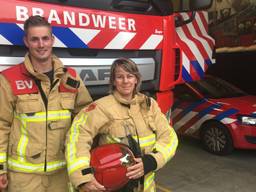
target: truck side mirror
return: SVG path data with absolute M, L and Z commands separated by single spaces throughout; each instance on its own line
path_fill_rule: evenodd
M 179 10 L 180 12 L 184 12 L 189 11 L 187 12 L 192 12 L 192 14 L 189 14 L 189 18 L 185 20 L 178 16 L 175 17 L 175 25 L 176 27 L 180 27 L 181 26 L 189 23 L 192 22 L 195 17 L 196 12 L 194 11 L 206 9 L 210 7 L 212 3 L 212 0 L 188 0 L 180 0 L 179 5 Z
M 189 18 L 185 20 L 182 20 L 184 19 L 180 16 L 175 16 L 175 27 L 179 27 L 183 25 L 185 25 L 193 21 L 195 17 L 196 12 L 194 10 L 190 16 L 189 14 Z
M 195 11 L 204 10 L 208 8 L 212 5 L 212 0 L 172 0 L 173 7 L 173 11 L 176 12 L 186 12 Z
M 212 4 L 212 0 L 190 0 L 189 3 L 189 8 L 191 11 L 204 10 L 210 8 L 210 7 Z

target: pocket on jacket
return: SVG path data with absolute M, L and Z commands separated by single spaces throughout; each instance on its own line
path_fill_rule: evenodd
M 28 144 L 26 147 L 24 156 L 23 156 L 19 153 L 17 149 L 18 149 L 18 144 L 16 144 L 12 145 L 11 150 L 11 156 L 16 159 L 19 158 L 25 158 L 25 161 L 36 164 L 45 162 L 44 161 L 44 149 L 42 145 L 41 144 L 29 143 Z
M 24 95 L 19 95 L 17 101 L 16 108 L 16 112 L 20 114 L 27 113 L 25 114 L 30 113 L 41 112 L 42 110 L 42 104 L 39 99 L 39 95 L 37 94 L 26 94 Z
M 75 96 L 77 96 L 73 93 L 62 93 L 61 96 L 61 105 L 63 109 L 66 109 L 73 110 L 75 106 L 74 107 L 75 103 Z
M 115 118 L 113 121 L 112 126 L 111 126 L 109 131 L 112 136 L 116 137 L 121 138 L 125 137 L 130 134 L 132 135 L 134 134 L 133 131 L 134 133 L 134 128 L 130 121 L 131 121 L 128 116 L 127 118 L 119 119 Z
M 156 129 L 156 124 L 154 120 L 154 117 L 152 113 L 147 113 L 149 114 L 144 115 L 144 119 L 147 126 L 153 131 L 157 130 Z
M 149 121 L 149 123 L 148 123 L 150 128 L 151 128 L 152 131 L 156 131 L 157 127 L 156 129 L 156 125 L 154 121 Z
M 55 141 L 51 143 L 51 149 L 52 150 L 48 151 L 50 157 L 53 158 L 62 158 L 64 153 L 64 145 L 65 141 L 66 133 L 70 126 L 71 122 L 63 121 L 52 121 L 49 125 L 49 130 L 51 133 L 48 137 L 49 141 Z
M 67 126 L 66 122 L 60 121 L 53 121 L 48 125 L 50 126 L 48 126 L 50 130 L 63 129 L 65 129 Z

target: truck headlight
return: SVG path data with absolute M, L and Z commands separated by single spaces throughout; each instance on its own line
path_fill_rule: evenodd
M 256 116 L 243 115 L 239 115 L 238 118 L 238 119 L 242 124 L 249 125 L 256 125 Z

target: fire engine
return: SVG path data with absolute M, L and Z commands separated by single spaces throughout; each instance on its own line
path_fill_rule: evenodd
M 163 112 L 167 113 L 172 104 L 173 100 L 172 88 L 177 83 L 196 80 L 202 78 L 208 66 L 215 62 L 212 58 L 212 52 L 214 45 L 214 41 L 208 34 L 207 24 L 208 20 L 207 13 L 202 11 L 210 6 L 212 0 L 206 0 L 202 1 L 196 0 L 86 0 L 78 0 L 74 1 L 68 0 L 0 0 L 0 70 L 22 62 L 26 49 L 22 40 L 24 35 L 23 26 L 25 20 L 31 15 L 40 15 L 46 17 L 53 27 L 53 31 L 56 41 L 54 45 L 54 53 L 59 56 L 65 65 L 73 67 L 77 70 L 94 98 L 100 97 L 107 93 L 110 65 L 117 57 L 128 57 L 135 61 L 138 65 L 143 77 L 142 91 L 147 92 L 156 98 Z

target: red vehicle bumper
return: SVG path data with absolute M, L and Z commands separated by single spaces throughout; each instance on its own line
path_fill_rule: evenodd
M 233 143 L 235 148 L 248 149 L 256 149 L 256 126 L 243 125 L 238 123 L 234 123 L 229 126 L 229 128 L 233 139 Z

